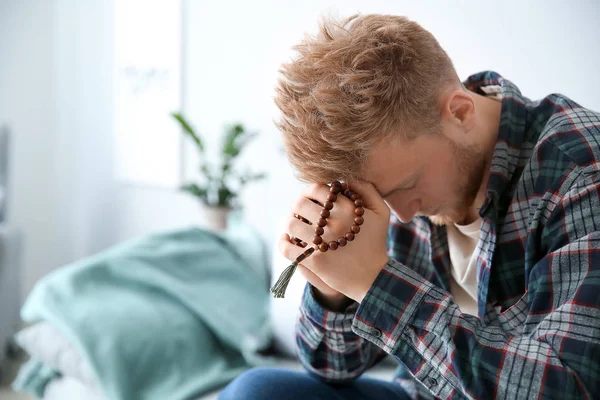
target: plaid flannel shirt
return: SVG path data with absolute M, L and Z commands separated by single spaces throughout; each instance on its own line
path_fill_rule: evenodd
M 600 399 L 600 114 L 585 109 L 563 95 L 552 94 L 537 102 L 525 98 L 514 84 L 489 70 L 472 76 L 465 83 L 466 87 L 482 95 L 501 94 L 502 107 L 499 134 L 494 151 L 486 199 L 480 211 L 483 220 L 477 248 L 478 316 L 461 313 L 450 292 L 450 260 L 445 228 L 432 225 L 426 217 L 417 217 L 405 225 L 392 214 L 388 235 L 389 260 L 360 304 L 354 303 L 343 312 L 332 312 L 321 307 L 314 299 L 310 285 L 306 286 L 297 327 L 297 347 L 299 358 L 310 373 L 332 382 L 353 380 L 389 353 L 398 363 L 395 380 L 412 398 L 541 399 Z

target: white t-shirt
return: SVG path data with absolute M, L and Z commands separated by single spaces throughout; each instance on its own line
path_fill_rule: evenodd
M 479 239 L 482 220 L 483 219 L 479 218 L 469 225 L 459 225 L 455 224 L 447 225 L 447 233 L 451 264 L 452 264 L 450 281 L 451 293 L 462 312 L 477 316 L 478 314 L 477 294 L 478 290 L 477 277 L 476 258 L 474 254 Z M 497 85 L 480 88 L 485 92 L 486 97 L 499 101 L 502 101 L 501 87 Z
M 462 312 L 477 316 L 477 292 L 478 288 L 477 281 L 477 272 L 475 251 L 479 238 L 482 219 L 479 218 L 469 225 L 461 225 L 453 224 L 447 225 L 447 233 L 451 264 L 452 263 L 450 284 L 455 303 L 458 304 Z

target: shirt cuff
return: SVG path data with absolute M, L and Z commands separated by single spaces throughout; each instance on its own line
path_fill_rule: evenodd
M 313 294 L 313 286 L 309 283 L 307 283 L 303 296 L 303 300 L 301 306 L 301 311 L 311 322 L 324 330 L 338 332 L 352 332 L 352 324 L 356 311 L 358 307 L 358 303 L 354 302 L 346 308 L 345 312 L 337 312 L 331 311 L 325 308 L 318 303 Z
M 391 258 L 380 272 L 358 308 L 352 323 L 352 329 L 356 334 L 373 343 L 388 353 L 393 351 L 403 332 L 413 319 L 418 308 L 427 293 L 433 288 L 433 284 L 411 269 Z

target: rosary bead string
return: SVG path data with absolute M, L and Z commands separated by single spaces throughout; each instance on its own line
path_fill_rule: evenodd
M 275 298 L 283 298 L 288 285 L 299 263 L 311 255 L 316 251 L 326 252 L 330 250 L 334 251 L 341 247 L 346 246 L 348 241 L 353 241 L 355 237 L 360 231 L 360 227 L 364 222 L 364 203 L 358 194 L 351 191 L 346 183 L 342 183 L 335 181 L 330 186 L 330 191 L 323 205 L 323 209 L 320 213 L 320 217 L 316 224 L 314 231 L 315 235 L 312 239 L 312 246 L 299 255 L 282 273 L 277 281 L 270 290 Z M 355 208 L 354 213 L 355 215 L 354 222 L 350 229 L 343 237 L 339 237 L 337 240 L 326 243 L 322 238 L 330 213 L 339 194 L 343 195 L 353 201 Z M 294 244 L 300 247 L 305 248 L 308 244 L 300 239 L 290 235 L 290 243 Z M 308 220 L 298 214 L 294 214 L 294 217 L 306 223 L 311 224 Z

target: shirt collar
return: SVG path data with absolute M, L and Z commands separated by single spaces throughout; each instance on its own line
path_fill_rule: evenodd
M 527 119 L 527 112 L 526 103 L 530 101 L 525 98 L 514 84 L 497 73 L 492 71 L 485 71 L 470 76 L 464 83 L 467 89 L 484 96 L 501 96 L 502 105 L 498 136 L 493 155 L 487 190 L 487 196 L 480 210 L 480 216 L 484 216 L 490 212 L 497 214 L 500 200 L 505 191 L 507 191 L 518 167 L 522 149 Z

